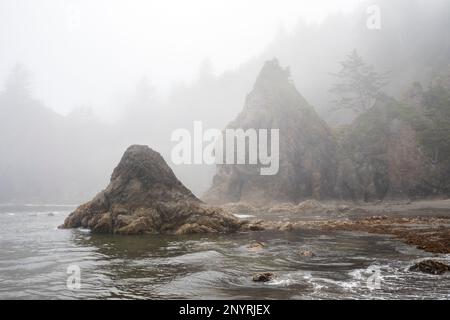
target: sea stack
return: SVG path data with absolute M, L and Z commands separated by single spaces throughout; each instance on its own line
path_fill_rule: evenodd
M 260 175 L 260 170 L 254 166 L 226 164 L 218 165 L 212 186 L 202 198 L 209 203 L 221 204 L 233 202 L 244 202 L 258 205 L 267 203 L 288 202 L 296 203 L 308 199 L 325 199 L 335 197 L 334 189 L 337 176 L 337 145 L 331 130 L 296 89 L 290 77 L 289 69 L 281 67 L 276 58 L 265 63 L 257 78 L 252 91 L 247 96 L 243 110 L 227 127 L 227 129 L 279 129 L 279 172 L 274 175 Z
M 173 234 L 223 232 L 233 232 L 240 228 L 241 222 L 236 218 L 220 209 L 207 206 L 180 182 L 160 154 L 146 146 L 138 145 L 133 145 L 126 150 L 119 164 L 114 170 L 108 187 L 97 195 L 93 200 L 80 206 L 68 216 L 61 228 L 74 228 L 81 227 L 90 229 L 95 233 L 136 234 L 153 234 L 164 233 Z

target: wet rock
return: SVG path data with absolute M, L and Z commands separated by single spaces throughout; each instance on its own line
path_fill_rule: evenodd
M 98 233 L 108 233 L 112 230 L 113 226 L 113 223 L 111 215 L 109 212 L 105 212 L 107 213 L 101 214 L 100 218 L 93 223 L 92 230 L 93 232 Z
M 272 280 L 277 276 L 273 273 L 269 272 L 262 272 L 264 273 L 259 273 L 254 275 L 252 279 L 255 282 L 267 282 Z
M 247 222 L 242 225 L 241 228 L 242 231 L 262 231 L 267 229 L 266 222 L 262 220 L 252 220 L 254 221 Z
M 224 209 L 224 210 L 230 213 L 237 214 L 244 213 L 246 214 L 258 212 L 258 208 L 250 204 L 242 202 L 237 202 L 239 203 L 228 203 L 220 206 Z
M 316 200 L 310 199 L 312 200 L 307 200 L 300 203 L 298 205 L 296 209 L 296 213 L 302 214 L 313 213 L 319 213 L 325 211 L 326 208 L 319 202 Z
M 445 264 L 438 261 L 433 260 L 429 259 L 429 260 L 420 261 L 409 268 L 410 271 L 427 273 L 430 274 L 439 275 L 448 272 L 450 272 L 450 266 Z
M 127 149 L 119 164 L 114 170 L 108 187 L 97 195 L 93 200 L 80 206 L 66 218 L 62 228 L 89 228 L 95 233 L 139 234 L 148 233 L 162 233 L 175 234 L 221 232 L 231 232 L 239 230 L 246 222 L 236 218 L 222 209 L 208 206 L 203 203 L 190 192 L 176 177 L 161 155 L 146 146 L 133 145 Z
M 290 222 L 285 222 L 281 224 L 279 228 L 280 231 L 293 231 L 295 228 L 294 224 Z
M 251 251 L 258 251 L 262 250 L 267 246 L 264 243 L 260 242 L 254 242 L 250 244 L 247 247 L 248 250 Z
M 348 213 L 352 211 L 354 209 L 351 206 L 347 205 L 338 205 L 336 209 L 337 209 L 337 212 L 342 213 Z
M 329 208 L 326 207 L 316 200 L 310 199 L 312 200 L 307 200 L 300 203 L 296 205 L 292 203 L 282 203 L 273 205 L 268 207 L 267 210 L 270 213 L 283 213 L 300 214 L 321 213 L 328 212 Z
M 49 216 L 53 216 L 56 215 L 52 212 L 50 212 L 46 215 Z
M 373 223 L 385 221 L 389 219 L 389 217 L 385 215 L 381 215 L 383 216 L 371 216 L 366 218 L 361 221 L 364 223 L 370 223 L 375 222 Z M 399 221 L 401 221 L 405 218 L 400 218 Z M 406 222 L 410 221 L 407 219 L 403 221 Z
M 299 255 L 305 257 L 314 257 L 315 255 L 312 251 L 308 250 L 301 250 L 300 252 L 299 250 Z
M 125 235 L 137 234 L 148 233 L 156 233 L 157 231 L 151 227 L 151 221 L 146 217 L 139 217 L 134 219 L 131 217 L 129 217 L 130 219 L 128 223 L 127 223 L 122 227 L 118 229 L 117 228 L 117 233 Z
M 297 206 L 291 203 L 280 203 L 282 204 L 277 204 L 271 207 L 269 207 L 268 212 L 271 213 L 295 213 L 297 208 Z

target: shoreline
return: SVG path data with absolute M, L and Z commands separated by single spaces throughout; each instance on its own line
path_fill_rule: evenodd
M 322 212 L 318 212 L 319 208 L 302 213 L 289 212 L 284 214 L 281 210 L 275 220 L 268 217 L 258 217 L 250 220 L 249 231 L 268 230 L 293 231 L 299 229 L 316 229 L 330 231 L 354 231 L 390 235 L 403 242 L 430 253 L 441 254 L 450 254 L 450 199 L 424 200 L 413 202 L 388 202 L 377 204 L 371 204 L 354 207 L 350 207 L 346 204 L 344 209 L 343 204 L 335 203 L 331 206 L 327 204 L 322 204 Z M 325 208 L 326 213 L 322 213 Z

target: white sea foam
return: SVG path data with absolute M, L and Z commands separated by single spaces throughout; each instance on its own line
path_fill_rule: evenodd
M 235 217 L 242 219 L 250 218 L 255 217 L 254 215 L 242 214 L 234 214 Z

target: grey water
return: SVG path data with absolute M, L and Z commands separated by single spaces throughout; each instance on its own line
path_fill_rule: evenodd
M 0 209 L 0 299 L 241 299 L 450 299 L 450 275 L 438 276 L 409 272 L 408 267 L 416 260 L 435 256 L 402 243 L 388 236 L 351 232 L 323 232 L 308 230 L 300 230 L 296 232 L 261 232 L 239 233 L 229 235 L 155 236 L 129 236 L 95 235 L 84 229 L 62 230 L 57 228 L 73 208 L 69 206 L 20 206 L 2 205 Z M 254 273 L 267 271 L 275 273 L 278 277 L 268 283 L 256 283 L 251 280 Z M 80 269 L 80 288 L 75 288 L 67 285 L 72 265 Z M 263 242 L 266 246 L 261 251 L 249 251 L 246 246 L 255 241 Z M 304 257 L 299 254 L 299 250 L 309 250 L 315 252 L 315 257 Z M 441 259 L 450 260 L 450 256 L 440 255 Z

